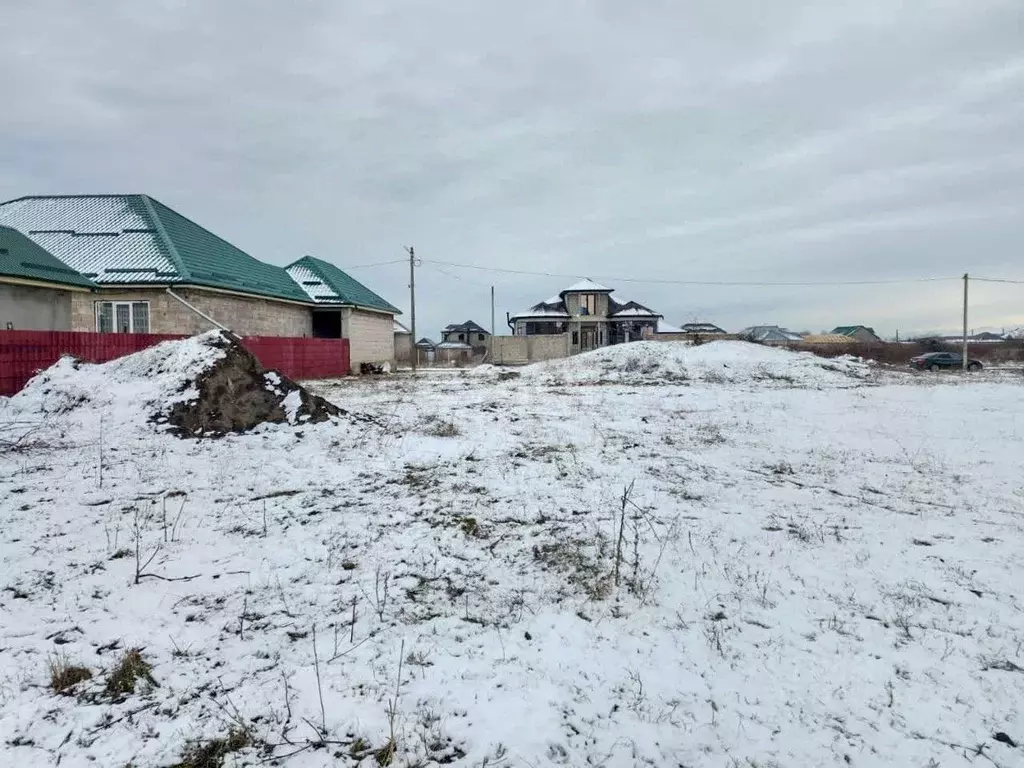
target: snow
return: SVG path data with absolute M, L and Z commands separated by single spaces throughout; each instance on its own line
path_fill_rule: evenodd
M 510 320 L 533 318 L 558 317 L 565 318 L 569 317 L 569 313 L 565 310 L 563 305 L 559 308 L 553 308 L 539 305 L 528 310 L 511 315 Z
M 658 317 L 657 313 L 644 309 L 633 307 L 625 309 L 612 313 L 611 317 L 617 318 L 626 317 Z
M 45 420 L 45 441 L 0 454 L 0 739 L 9 766 L 164 766 L 179 763 L 187 742 L 223 736 L 241 723 L 287 768 L 378 764 L 357 738 L 375 749 L 396 737 L 395 766 L 916 766 L 1021 765 L 1020 752 L 992 737 L 1024 735 L 1024 614 L 1019 597 L 1024 510 L 1020 479 L 1024 394 L 1019 377 L 862 377 L 865 366 L 732 342 L 691 346 L 638 342 L 606 353 L 660 364 L 636 382 L 568 387 L 531 367 L 506 382 L 455 372 L 317 383 L 313 390 L 376 421 L 273 426 L 216 440 L 180 440 L 111 402 L 108 389 L 149 399 L 180 397 L 173 384 L 210 361 L 200 341 L 174 361 L 153 349 L 151 368 L 95 370 L 95 391 L 61 389 L 65 362 L 16 398 L 0 403 L 0 443 L 21 422 Z M 159 685 L 113 701 L 103 693 L 106 675 L 124 648 L 141 647 Z M 89 667 L 95 676 L 64 697 L 48 690 L 47 662 L 58 654 Z M 255 745 L 227 758 L 226 766 L 258 764 L 269 756 Z M 560 361 L 566 377 L 602 359 L 597 353 Z M 148 565 L 136 576 L 135 544 Z M 685 382 L 662 375 L 686 369 Z M 760 378 L 764 369 L 793 379 Z
M 297 421 L 297 417 L 298 411 L 302 404 L 300 390 L 293 390 L 284 397 L 281 404 L 285 412 L 288 423 L 294 425 Z
M 562 294 L 572 292 L 603 291 L 611 291 L 611 289 L 589 278 L 585 278 L 562 290 Z
M 145 421 L 166 410 L 175 403 L 195 398 L 198 394 L 190 382 L 225 355 L 225 349 L 215 344 L 221 337 L 221 331 L 212 331 L 187 339 L 164 342 L 138 353 L 101 364 L 92 364 L 65 357 L 30 380 L 26 387 L 7 402 L 6 412 L 11 418 L 44 419 L 55 416 L 74 416 L 83 425 L 105 423 L 107 428 L 115 431 Z
M 658 319 L 656 332 L 662 334 L 679 333 L 683 332 L 681 328 L 670 324 L 663 319 Z
M 527 380 L 548 383 L 595 384 L 624 383 L 640 384 L 675 383 L 692 380 L 716 383 L 726 382 L 760 386 L 776 384 L 816 387 L 838 387 L 855 386 L 871 372 L 865 363 L 849 357 L 826 359 L 805 352 L 801 353 L 739 341 L 716 341 L 696 347 L 687 342 L 640 341 L 611 346 L 568 358 L 534 364 L 523 369 L 522 374 Z

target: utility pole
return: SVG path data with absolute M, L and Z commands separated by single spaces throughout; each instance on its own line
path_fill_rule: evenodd
M 963 327 L 962 366 L 965 373 L 968 369 L 968 292 L 969 274 L 965 272 L 963 279 Z
M 416 313 L 415 290 L 415 258 L 414 249 L 411 245 L 405 248 L 409 255 L 410 283 L 409 282 L 410 294 L 410 314 L 411 336 L 413 344 L 413 353 L 411 357 L 411 363 L 414 373 L 418 366 L 418 357 L 419 351 L 416 345 L 418 341 L 416 334 Z
M 492 284 L 490 291 L 491 305 L 491 329 L 490 327 L 491 334 L 489 347 L 490 357 L 491 358 L 489 362 L 493 363 L 494 338 L 496 329 L 495 324 L 495 289 Z

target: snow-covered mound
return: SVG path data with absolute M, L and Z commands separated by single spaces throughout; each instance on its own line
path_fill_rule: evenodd
M 220 434 L 247 430 L 261 423 L 321 421 L 341 411 L 275 371 L 265 371 L 257 359 L 233 338 L 217 330 L 186 339 L 169 341 L 106 363 L 91 364 L 67 356 L 33 378 L 8 404 L 11 415 L 40 419 L 62 415 L 83 422 L 103 421 L 105 425 L 117 430 L 154 422 L 171 425 L 181 435 Z
M 523 369 L 523 380 L 541 383 L 592 384 L 612 383 L 635 384 L 679 383 L 689 381 L 816 387 L 848 386 L 868 375 L 868 365 L 851 357 L 827 359 L 805 352 L 797 352 L 740 341 L 728 340 L 694 346 L 684 342 L 665 342 L 643 341 L 612 346 L 564 359 L 535 364 Z

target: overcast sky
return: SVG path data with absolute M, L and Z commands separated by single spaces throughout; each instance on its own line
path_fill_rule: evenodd
M 521 0 L 497 4 L 470 0 L 162 1 L 0 0 L 0 199 L 32 194 L 145 191 L 258 257 L 282 265 L 308 252 L 344 267 L 401 259 L 409 243 L 425 261 L 418 273 L 419 335 L 437 336 L 439 326 L 471 318 L 490 325 L 489 286 L 496 286 L 499 330 L 506 315 L 550 296 L 572 280 L 430 265 L 431 260 L 525 271 L 596 277 L 678 323 L 700 318 L 731 328 L 770 322 L 815 331 L 853 322 L 874 325 L 884 332 L 957 328 L 961 286 L 955 282 L 807 288 L 673 286 L 655 281 L 831 281 L 980 275 L 1024 278 L 1024 7 L 1022 0 L 636 0 Z M 972 325 L 1024 325 L 1024 285 L 973 284 Z M 396 264 L 352 271 L 352 275 L 407 311 L 408 269 Z

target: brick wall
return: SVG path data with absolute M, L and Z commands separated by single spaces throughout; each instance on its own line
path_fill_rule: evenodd
M 351 364 L 354 372 L 358 372 L 360 363 L 366 362 L 379 363 L 392 362 L 395 357 L 394 334 L 394 319 L 392 315 L 356 309 L 345 308 L 342 314 L 343 335 L 350 340 Z
M 175 293 L 203 312 L 241 336 L 299 337 L 312 335 L 310 307 L 265 299 L 252 298 L 198 289 L 178 288 Z M 150 333 L 190 335 L 212 329 L 214 326 L 170 296 L 163 289 L 104 290 L 98 293 L 88 294 L 72 294 L 72 331 L 96 331 L 95 301 L 148 301 L 150 305 Z

